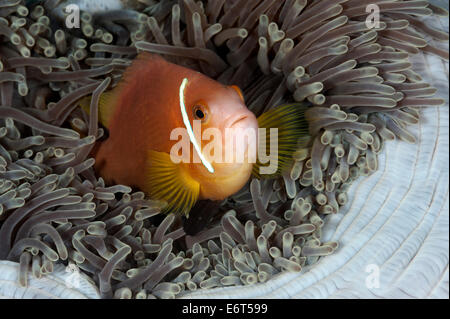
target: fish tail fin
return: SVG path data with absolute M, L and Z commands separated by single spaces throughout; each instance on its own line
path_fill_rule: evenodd
M 113 102 L 114 100 L 113 94 L 114 90 L 112 91 L 101 93 L 98 104 L 98 120 L 104 127 L 108 128 L 110 121 L 115 109 Z M 78 101 L 78 105 L 88 114 L 90 114 L 90 107 L 92 96 L 90 95 L 84 97 Z
M 159 152 L 151 150 L 148 154 L 147 167 L 147 184 L 144 190 L 150 198 L 167 202 L 167 206 L 162 213 L 168 213 L 183 214 L 188 216 L 191 209 L 197 201 L 200 193 L 200 184 L 190 176 L 184 169 L 181 164 L 177 164 L 172 161 L 169 154 L 163 152 Z
M 78 101 L 78 104 L 89 116 L 90 112 L 90 104 L 92 96 L 91 95 L 83 97 L 81 100 Z
M 266 129 L 266 136 L 262 136 L 258 146 L 266 150 L 266 154 L 270 149 L 270 145 L 274 138 L 269 129 L 277 129 L 278 134 L 277 143 L 277 152 L 273 155 L 266 157 L 265 162 L 274 160 L 277 162 L 276 171 L 273 168 L 265 170 L 265 168 L 269 168 L 270 162 L 267 165 L 262 163 L 259 157 L 257 162 L 253 167 L 252 174 L 258 178 L 271 178 L 278 177 L 286 170 L 290 168 L 293 162 L 293 155 L 296 150 L 307 147 L 310 140 L 308 128 L 308 123 L 304 115 L 305 111 L 309 108 L 305 104 L 299 103 L 292 103 L 278 106 L 264 113 L 257 118 L 259 127 Z

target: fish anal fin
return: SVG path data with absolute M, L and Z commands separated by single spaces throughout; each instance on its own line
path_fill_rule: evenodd
M 200 191 L 200 184 L 190 176 L 182 164 L 173 163 L 168 153 L 153 151 L 148 152 L 145 191 L 151 199 L 159 200 L 167 202 L 167 206 L 163 213 L 171 213 L 188 215 L 191 209 L 197 201 Z

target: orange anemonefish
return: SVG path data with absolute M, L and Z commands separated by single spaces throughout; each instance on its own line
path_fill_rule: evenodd
M 101 95 L 98 108 L 99 122 L 109 130 L 109 136 L 106 140 L 98 142 L 94 152 L 96 173 L 104 179 L 106 183 L 117 183 L 137 187 L 143 191 L 152 199 L 162 200 L 168 203 L 165 211 L 188 214 L 190 210 L 197 200 L 207 199 L 214 200 L 222 200 L 240 190 L 250 178 L 252 172 L 259 177 L 257 168 L 263 165 L 259 162 L 253 163 L 249 161 L 214 162 L 193 135 L 189 135 L 193 153 L 197 153 L 201 160 L 194 163 L 174 163 L 170 156 L 172 148 L 177 141 L 169 139 L 174 128 L 185 128 L 192 133 L 192 124 L 194 120 L 200 121 L 202 131 L 212 127 L 225 134 L 225 130 L 231 128 L 255 129 L 264 128 L 278 128 L 278 144 L 277 155 L 278 165 L 275 176 L 281 174 L 284 169 L 288 169 L 292 162 L 292 155 L 298 147 L 298 141 L 307 135 L 307 123 L 304 117 L 305 106 L 298 104 L 289 104 L 276 107 L 263 114 L 258 118 L 246 107 L 243 94 L 237 86 L 226 86 L 196 71 L 168 62 L 160 56 L 142 52 L 126 70 L 119 84 L 113 89 Z M 235 139 L 235 144 L 227 144 L 223 141 L 223 153 L 228 147 L 249 149 L 248 139 Z M 79 102 L 83 109 L 89 113 L 90 98 L 86 97 Z

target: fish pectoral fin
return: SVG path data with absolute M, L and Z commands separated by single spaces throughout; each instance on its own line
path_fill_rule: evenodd
M 184 214 L 188 217 L 189 212 L 196 202 L 199 196 L 200 188 L 200 184 L 190 176 L 183 165 L 174 163 L 171 159 L 169 154 L 163 152 L 149 151 L 148 153 L 147 168 L 146 172 L 147 176 L 147 182 L 145 191 L 151 199 L 161 200 L 167 202 L 167 206 L 163 212 L 167 213 Z
M 114 101 L 113 92 L 114 90 L 106 92 L 100 95 L 98 105 L 98 120 L 104 127 L 108 128 L 110 121 L 115 109 L 113 101 Z M 92 97 L 93 96 L 89 95 L 81 99 L 78 103 L 84 111 L 88 114 L 90 114 L 90 105 Z
M 266 129 L 266 138 L 260 140 L 258 145 L 263 151 L 265 146 L 266 153 L 270 153 L 270 140 L 274 138 L 270 135 L 270 128 L 278 128 L 278 149 L 277 159 L 278 163 L 276 173 L 265 175 L 260 175 L 260 168 L 268 165 L 262 163 L 258 160 L 253 167 L 252 174 L 258 178 L 265 177 L 271 178 L 280 176 L 285 170 L 290 168 L 293 162 L 293 155 L 296 150 L 306 147 L 310 140 L 308 128 L 308 123 L 304 115 L 305 111 L 309 108 L 305 104 L 299 103 L 293 103 L 278 106 L 264 113 L 258 117 L 258 127 Z

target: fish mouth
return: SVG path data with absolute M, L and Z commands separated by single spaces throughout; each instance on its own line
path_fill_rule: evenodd
M 234 119 L 233 119 L 232 123 L 228 126 L 227 127 L 231 128 L 238 127 L 242 127 L 241 124 L 250 116 L 243 114 L 245 115 L 241 115 Z
M 250 155 L 252 149 L 253 151 L 257 150 L 258 136 L 258 129 L 257 122 L 253 115 L 243 114 L 235 119 L 230 127 L 233 132 L 233 134 L 235 141 L 235 152 L 244 152 L 240 154 L 244 157 L 241 164 L 248 163 L 250 158 L 255 157 Z

